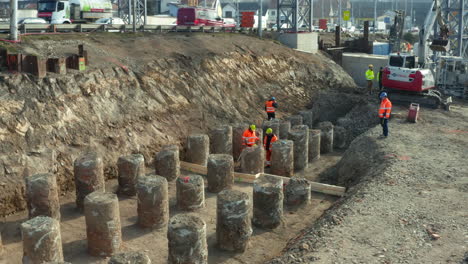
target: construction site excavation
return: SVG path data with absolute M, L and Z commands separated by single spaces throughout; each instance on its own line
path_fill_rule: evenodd
M 468 161 L 468 102 L 454 98 L 447 107 L 430 108 L 413 104 L 384 104 L 392 96 L 357 85 L 355 78 L 336 62 L 334 55 L 321 50 L 305 51 L 288 47 L 283 39 L 268 35 L 260 38 L 248 34 L 183 32 L 153 33 L 93 33 L 87 34 L 46 34 L 23 36 L 20 43 L 0 42 L 0 263 L 144 263 L 468 263 Z

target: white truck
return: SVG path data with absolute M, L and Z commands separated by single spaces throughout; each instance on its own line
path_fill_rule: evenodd
M 37 5 L 38 9 L 38 17 L 43 18 L 52 24 L 61 24 L 80 23 L 93 22 L 101 18 L 107 18 L 112 17 L 112 5 L 110 0 L 39 0 Z

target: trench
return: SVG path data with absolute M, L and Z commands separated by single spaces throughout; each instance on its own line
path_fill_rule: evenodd
M 216 195 L 205 191 L 206 207 L 193 213 L 201 217 L 207 224 L 207 236 L 209 256 L 209 263 L 262 263 L 276 256 L 304 230 L 308 228 L 340 199 L 337 197 L 313 192 L 310 205 L 299 208 L 291 208 L 285 207 L 282 225 L 274 230 L 266 230 L 255 227 L 248 250 L 241 254 L 229 253 L 218 249 L 216 245 Z M 341 126 L 346 132 L 341 134 L 339 141 L 344 143 L 337 145 L 332 153 L 322 154 L 319 159 L 309 164 L 306 169 L 296 172 L 294 177 L 303 177 L 309 180 L 333 184 L 343 183 L 338 180 L 338 165 L 352 140 L 376 124 L 371 112 L 375 108 L 359 95 L 324 92 L 308 105 L 310 111 L 314 112 L 314 128 L 319 122 L 328 121 L 333 122 L 335 126 Z M 119 197 L 120 212 L 124 247 L 124 251 L 142 251 L 147 254 L 154 263 L 165 263 L 167 256 L 167 248 L 166 229 L 154 230 L 142 229 L 136 226 L 136 198 Z M 86 228 L 83 215 L 76 211 L 73 194 L 60 197 L 62 218 L 61 222 L 62 238 L 65 260 L 74 263 L 106 263 L 105 260 L 89 256 L 86 252 Z M 27 217 L 27 213 L 24 211 L 5 218 L 2 224 L 4 249 L 8 256 L 9 263 L 21 263 L 22 249 L 21 235 L 19 231 L 19 226 Z M 176 208 L 175 183 L 170 181 L 169 186 L 171 217 L 183 212 Z M 236 183 L 233 189 L 248 193 L 251 197 L 252 185 L 247 183 Z M 111 179 L 106 182 L 106 190 L 116 193 L 118 186 L 117 180 Z M 146 173 L 154 173 L 153 166 L 146 166 Z M 181 171 L 181 177 L 192 174 L 187 171 Z M 344 185 L 350 186 L 353 181 L 347 181 Z

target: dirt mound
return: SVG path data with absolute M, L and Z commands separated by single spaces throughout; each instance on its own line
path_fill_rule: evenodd
M 468 130 L 468 106 L 464 103 L 454 105 L 452 113 L 441 110 L 421 109 L 419 124 L 406 123 L 407 109 L 395 107 L 390 126 L 390 136 L 386 139 L 377 139 L 381 132 L 380 125 L 355 138 L 336 167 L 333 182 L 349 187 L 346 196 L 339 201 L 309 228 L 305 229 L 299 236 L 292 240 L 282 256 L 272 260 L 268 263 L 458 263 L 462 263 L 466 258 L 466 213 L 468 209 L 468 193 L 466 189 L 468 182 L 468 155 L 467 151 L 468 141 L 466 134 Z
M 64 76 L 50 75 L 43 79 L 19 74 L 0 74 L 0 181 L 1 193 L 0 216 L 24 209 L 23 176 L 41 172 L 53 172 L 57 174 L 57 179 L 62 193 L 74 190 L 72 162 L 81 153 L 89 149 L 95 150 L 103 156 L 106 178 L 116 177 L 116 163 L 119 156 L 134 153 L 143 153 L 147 165 L 151 164 L 154 154 L 164 145 L 172 143 L 183 145 L 188 133 L 207 132 L 211 127 L 221 124 L 240 122 L 254 122 L 259 124 L 264 118 L 263 103 L 271 94 L 277 97 L 280 106 L 279 117 L 301 109 L 317 95 L 319 90 L 329 89 L 346 90 L 355 86 L 353 80 L 337 65 L 321 54 L 314 55 L 297 52 L 275 43 L 245 36 L 224 34 L 214 35 L 204 34 L 151 36 L 117 35 L 98 34 L 88 38 L 67 36 L 46 36 L 14 48 L 46 56 L 59 56 L 76 51 L 78 44 L 84 43 L 89 53 L 91 64 L 86 72 L 71 72 Z

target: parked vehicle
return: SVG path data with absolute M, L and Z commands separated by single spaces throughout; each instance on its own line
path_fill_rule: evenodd
M 218 14 L 217 10 L 213 8 L 189 7 L 183 8 L 178 9 L 177 18 L 177 25 L 184 26 L 208 26 L 229 27 L 235 27 L 235 24 L 225 24 L 222 18 Z
M 318 27 L 320 26 L 314 26 L 313 29 L 314 32 L 324 32 L 324 30 L 320 28 Z
M 99 19 L 94 22 L 96 24 L 107 24 L 118 25 L 122 25 L 126 23 L 121 18 L 117 17 L 112 17 L 110 18 L 103 18 Z
M 112 5 L 110 0 L 38 0 L 38 17 L 43 18 L 52 24 L 62 24 L 79 23 L 94 22 L 98 19 L 103 18 L 112 18 Z
M 33 17 L 29 17 L 27 18 L 23 18 L 18 20 L 18 24 L 47 24 L 47 21 L 41 18 Z

